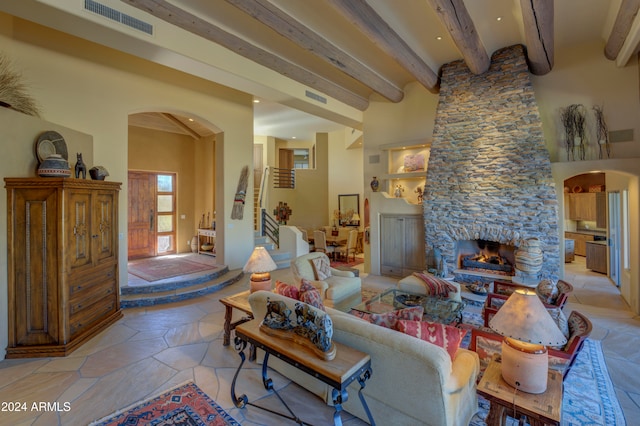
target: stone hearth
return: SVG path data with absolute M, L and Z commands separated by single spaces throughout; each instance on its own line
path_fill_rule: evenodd
M 446 260 L 449 272 L 458 269 L 457 242 L 467 240 L 483 240 L 496 242 L 517 248 L 523 239 L 536 237 L 541 241 L 544 254 L 544 265 L 540 278 L 557 278 L 560 266 L 558 227 L 557 200 L 548 152 L 545 146 L 542 126 L 522 46 L 518 45 L 499 50 L 493 55 L 490 69 L 482 75 L 473 75 L 461 60 L 443 66 L 439 104 L 437 110 L 423 202 L 427 251 L 438 248 Z

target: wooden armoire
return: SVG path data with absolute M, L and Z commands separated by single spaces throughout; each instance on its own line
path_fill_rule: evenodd
M 68 178 L 6 178 L 8 227 L 8 287 L 9 337 L 6 358 L 64 356 L 120 318 L 118 266 L 118 196 L 121 183 Z

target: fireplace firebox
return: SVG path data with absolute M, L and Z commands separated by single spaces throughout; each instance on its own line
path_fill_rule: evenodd
M 477 240 L 464 240 L 456 242 L 457 256 L 457 269 L 461 271 L 472 271 L 480 274 L 484 273 L 494 275 L 514 276 L 515 270 L 515 247 L 511 245 L 499 243 L 499 242 L 479 239 Z

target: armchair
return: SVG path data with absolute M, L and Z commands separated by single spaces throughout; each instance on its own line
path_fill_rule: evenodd
M 330 276 L 319 280 L 313 262 L 322 259 L 329 265 L 329 260 L 326 254 L 319 252 L 313 252 L 297 257 L 291 264 L 291 270 L 299 288 L 302 279 L 308 280 L 319 292 L 325 306 L 334 307 L 340 303 L 353 301 L 355 305 L 361 297 L 361 279 L 352 272 L 348 271 L 343 271 L 330 267 L 328 268 Z
M 530 290 L 532 288 L 505 281 L 494 281 L 493 286 L 493 292 L 488 294 L 483 309 L 484 324 L 487 328 L 490 320 L 513 292 L 518 289 L 526 289 Z M 569 295 L 573 290 L 573 286 L 567 282 L 562 280 L 558 280 L 557 285 L 558 293 L 551 297 L 544 295 L 540 288 L 542 283 L 538 285 L 535 290 L 546 308 L 555 308 L 562 309 L 566 303 Z
M 565 378 L 582 346 L 592 331 L 592 325 L 589 319 L 582 314 L 576 311 L 572 311 L 568 317 L 569 337 L 567 343 L 561 348 L 548 348 L 549 354 L 549 369 L 559 370 Z M 500 354 L 501 350 L 503 337 L 488 328 L 483 328 L 479 329 L 472 329 L 469 349 L 477 353 L 480 359 L 481 372 L 485 370 L 494 354 Z

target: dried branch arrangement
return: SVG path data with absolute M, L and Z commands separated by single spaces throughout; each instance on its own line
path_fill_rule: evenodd
M 593 109 L 596 121 L 596 125 L 597 141 L 599 149 L 599 159 L 603 159 L 603 149 L 606 153 L 606 157 L 610 159 L 611 153 L 611 147 L 608 132 L 608 128 L 604 118 L 603 107 L 597 106 L 593 106 L 592 110 Z
M 21 75 L 13 69 L 9 59 L 0 52 L 0 105 L 4 106 L 29 115 L 39 117 L 39 109 L 35 101 L 27 92 L 26 86 L 23 82 Z
M 575 149 L 578 148 L 578 156 L 580 160 L 585 160 L 586 149 L 586 128 L 585 124 L 586 118 L 586 110 L 584 106 L 580 104 L 573 104 L 565 108 L 561 109 L 561 119 L 565 129 L 565 145 L 567 152 L 568 160 L 572 161 L 576 160 L 576 156 Z

